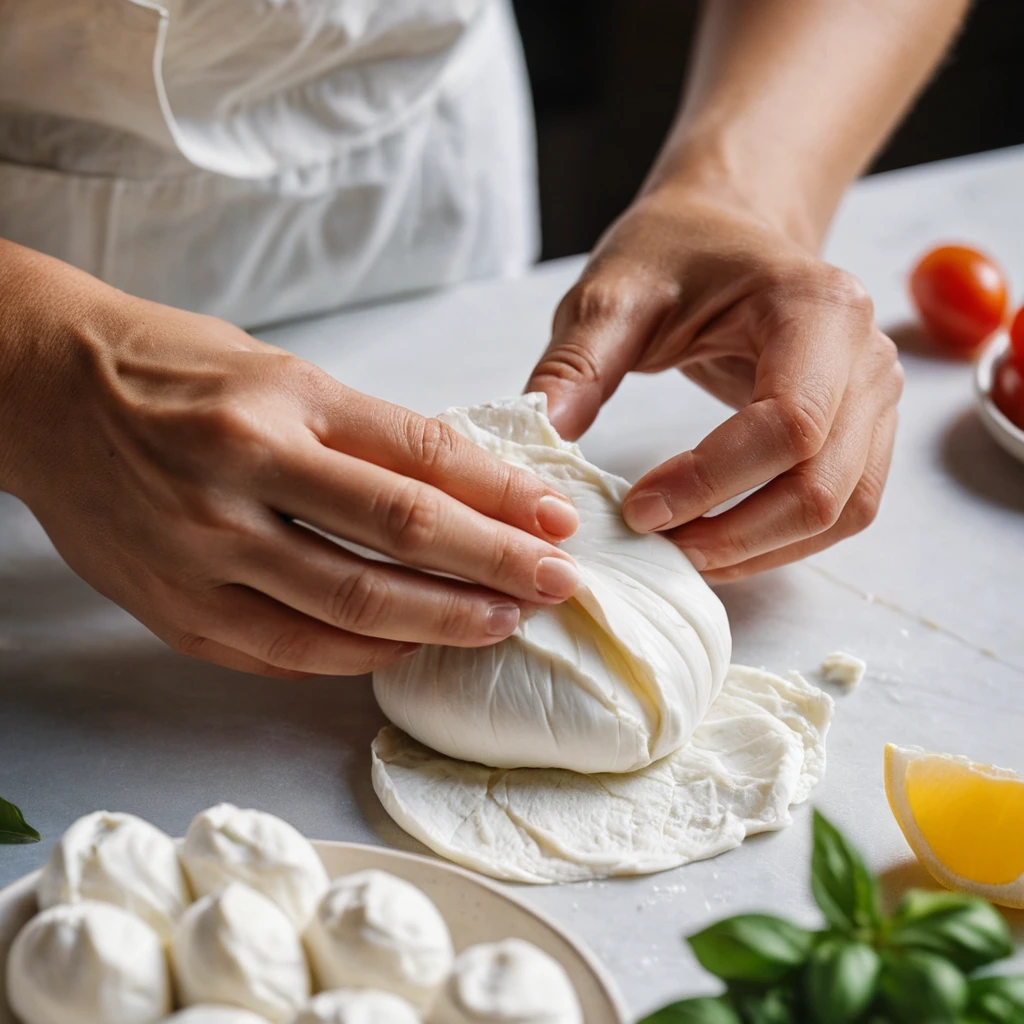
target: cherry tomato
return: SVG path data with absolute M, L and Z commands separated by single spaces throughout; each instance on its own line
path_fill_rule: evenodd
M 1024 430 L 1024 369 L 1012 358 L 1004 361 L 997 367 L 992 392 L 992 397 L 995 404 L 1006 417 L 1017 426 Z
M 1024 306 L 1017 313 L 1012 323 L 1010 332 L 1011 342 L 1011 358 L 1020 369 L 1024 372 Z
M 1004 274 L 994 262 L 978 251 L 963 246 L 943 246 L 930 251 L 918 264 L 910 277 L 910 290 L 926 329 L 938 342 L 961 349 L 972 349 L 978 346 L 1004 323 L 1007 304 L 1007 284 Z

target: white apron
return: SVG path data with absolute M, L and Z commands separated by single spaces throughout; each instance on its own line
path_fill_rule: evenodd
M 130 293 L 253 326 L 391 294 L 520 270 L 536 256 L 537 224 L 532 124 L 521 53 L 507 0 L 164 0 L 3 0 L 0 4 L 0 236 L 63 259 Z

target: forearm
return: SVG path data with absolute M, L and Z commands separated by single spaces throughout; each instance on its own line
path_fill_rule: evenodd
M 844 190 L 863 169 L 905 111 L 954 37 L 970 0 L 709 0 L 706 6 L 685 103 L 644 188 L 649 189 L 676 183 L 697 186 L 742 204 L 775 223 L 807 248 L 817 249 Z
M 113 297 L 119 294 L 98 280 L 62 262 L 0 238 L 0 488 L 20 495 L 26 466 L 39 454 L 33 452 L 48 425 L 55 426 L 65 413 L 59 383 L 62 369 L 85 352 L 83 340 L 95 334 L 102 319 L 109 320 Z

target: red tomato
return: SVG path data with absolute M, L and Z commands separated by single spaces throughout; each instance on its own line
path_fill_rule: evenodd
M 1024 370 L 1024 306 L 1017 313 L 1013 321 L 1010 332 L 1011 342 L 1011 358 L 1020 369 Z
M 1024 369 L 1011 358 L 1002 362 L 996 369 L 992 393 L 993 401 L 1003 414 L 1018 427 L 1024 430 Z
M 991 335 L 1004 323 L 1007 303 L 1007 284 L 1004 274 L 994 262 L 976 250 L 959 246 L 943 246 L 930 251 L 917 265 L 910 278 L 910 290 L 922 320 L 929 333 L 939 342 L 962 349 L 973 349 Z

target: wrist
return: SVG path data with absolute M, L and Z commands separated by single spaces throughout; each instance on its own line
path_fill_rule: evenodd
M 52 472 L 51 466 L 66 425 L 71 425 L 74 394 L 81 364 L 94 358 L 94 350 L 109 316 L 104 312 L 117 292 L 90 276 L 56 260 L 0 240 L 0 488 L 26 501 L 36 474 Z
M 826 232 L 831 211 L 823 213 L 820 203 L 815 201 L 818 191 L 806 172 L 800 173 L 790 166 L 783 172 L 776 170 L 751 147 L 728 131 L 691 129 L 669 139 L 642 187 L 641 195 L 657 192 L 701 197 L 701 201 L 756 219 L 812 253 L 818 253 Z

